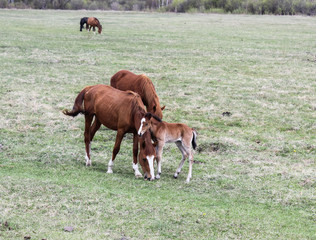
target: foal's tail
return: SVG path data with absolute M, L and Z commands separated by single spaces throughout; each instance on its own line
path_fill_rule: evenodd
M 192 146 L 194 150 L 196 149 L 197 145 L 196 141 L 197 133 L 195 129 L 192 129 L 193 136 L 192 141 Z
M 84 113 L 84 108 L 83 110 L 82 104 L 84 100 L 84 96 L 87 91 L 92 87 L 90 86 L 85 88 L 78 94 L 78 95 L 75 100 L 75 102 L 72 110 L 70 111 L 66 109 L 62 111 L 65 115 L 71 116 L 74 117 L 78 115 L 80 113 Z

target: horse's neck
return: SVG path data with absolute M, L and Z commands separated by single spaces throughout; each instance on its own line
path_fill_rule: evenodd
M 151 130 L 152 134 L 156 136 L 158 133 L 165 132 L 167 129 L 165 122 L 161 121 L 163 122 L 156 121 L 158 120 L 153 120 Z
M 138 130 L 140 126 L 142 118 L 143 118 L 145 114 L 145 110 L 143 113 L 143 110 L 142 112 L 140 108 L 136 108 L 134 113 L 133 116 L 134 116 L 133 119 L 135 129 Z

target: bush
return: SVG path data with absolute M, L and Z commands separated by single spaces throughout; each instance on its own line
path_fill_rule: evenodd
M 8 4 L 7 0 L 0 0 L 0 8 L 7 8 L 8 6 Z
M 86 2 L 83 0 L 71 0 L 70 4 L 70 8 L 74 10 L 86 9 L 84 8 L 86 8 Z

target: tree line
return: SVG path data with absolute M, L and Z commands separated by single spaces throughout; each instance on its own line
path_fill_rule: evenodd
M 77 10 L 81 9 L 94 10 L 106 10 L 129 11 L 152 11 L 185 12 L 201 12 L 206 13 L 210 12 L 217 13 L 232 13 L 255 14 L 298 15 L 299 14 L 310 15 L 316 15 L 316 0 L 0 0 L 0 8 L 22 8 L 45 9 L 68 9 Z

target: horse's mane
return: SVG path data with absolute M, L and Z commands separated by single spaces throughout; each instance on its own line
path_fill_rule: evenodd
M 139 83 L 142 91 L 148 100 L 149 99 L 153 99 L 158 98 L 155 88 L 152 82 L 145 74 L 141 74 L 140 76 L 139 74 L 139 78 L 143 80 Z
M 132 113 L 134 113 L 138 111 L 144 111 L 142 112 L 146 113 L 145 106 L 144 106 L 141 98 L 139 94 L 129 90 L 125 92 L 127 93 L 125 94 L 132 96 L 131 102 L 132 104 Z

